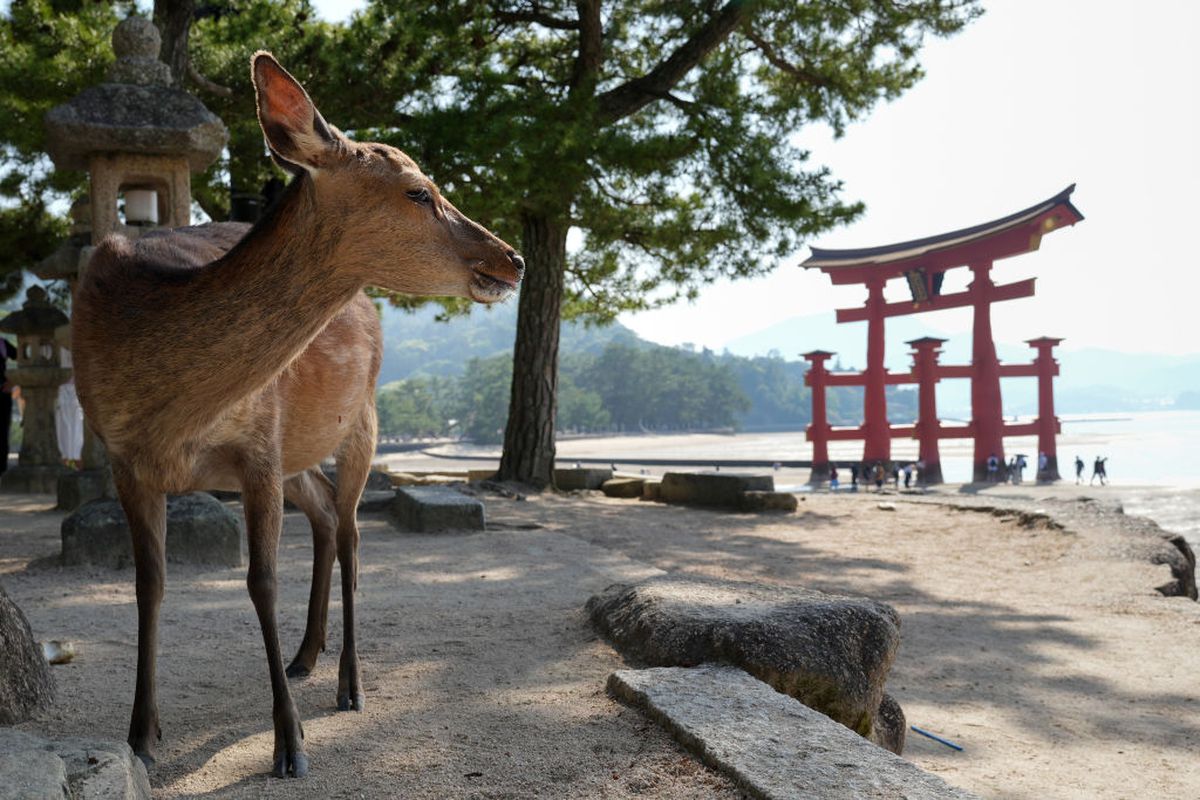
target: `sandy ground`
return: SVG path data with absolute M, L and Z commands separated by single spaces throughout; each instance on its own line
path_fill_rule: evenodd
M 1200 603 L 1160 597 L 1151 588 L 1168 580 L 1166 569 L 1121 559 L 1112 529 L 1069 513 L 1079 503 L 1067 491 L 1010 489 L 1004 500 L 1063 513 L 1068 530 L 1020 526 L 1011 519 L 927 503 L 979 500 L 952 492 L 921 498 L 887 496 L 897 510 L 880 510 L 876 495 L 813 494 L 793 516 L 750 516 L 614 500 L 592 494 L 487 500 L 492 532 L 474 535 L 422 536 L 394 533 L 383 519 L 364 517 L 359 621 L 367 710 L 360 715 L 333 712 L 341 607 L 333 602 L 330 647 L 314 675 L 296 689 L 315 775 L 304 782 L 270 780 L 270 699 L 261 642 L 241 571 L 171 567 L 164 613 L 159 685 L 165 740 L 152 779 L 158 796 L 451 797 L 736 797 L 730 784 L 686 755 L 657 728 L 605 696 L 602 683 L 622 659 L 592 633 L 579 611 L 589 595 L 613 581 L 632 580 L 659 569 L 790 584 L 874 597 L 894 604 L 903 619 L 903 643 L 888 686 L 912 722 L 963 744 L 959 753 L 910 733 L 905 757 L 964 788 L 996 798 L 1193 798 L 1200 795 L 1200 688 L 1195 657 L 1200 650 Z M 74 639 L 81 653 L 73 664 L 55 668 L 60 701 L 50 713 L 21 727 L 43 733 L 124 736 L 132 690 L 136 627 L 130 572 L 52 566 L 60 516 L 37 501 L 0 499 L 0 579 L 29 616 L 37 637 Z M 300 641 L 311 551 L 303 518 L 288 514 L 281 558 L 282 633 L 286 652 Z

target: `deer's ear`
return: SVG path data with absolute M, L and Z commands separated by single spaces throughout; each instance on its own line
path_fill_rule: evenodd
M 317 110 L 302 85 L 285 70 L 269 52 L 259 51 L 252 56 L 251 71 L 256 93 L 256 100 L 259 122 L 273 157 L 285 169 L 297 173 L 300 169 L 315 171 L 321 167 L 328 153 L 335 148 L 337 136 Z

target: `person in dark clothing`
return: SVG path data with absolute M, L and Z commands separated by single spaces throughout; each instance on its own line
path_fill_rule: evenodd
M 849 468 L 851 477 L 851 491 L 857 492 L 858 488 L 859 467 L 857 463 L 852 463 Z
M 1081 484 L 1085 465 L 1084 461 L 1077 455 L 1075 459 L 1076 484 Z
M 0 460 L 0 475 L 8 468 L 9 445 L 13 405 L 12 388 L 6 376 L 7 359 L 16 359 L 18 352 L 16 347 L 6 339 L 0 339 L 3 356 L 0 360 L 0 445 L 3 456 Z
M 1088 485 L 1094 484 L 1095 480 L 1099 478 L 1102 486 L 1106 484 L 1106 470 L 1105 463 L 1108 459 L 1097 456 L 1094 462 L 1092 475 Z

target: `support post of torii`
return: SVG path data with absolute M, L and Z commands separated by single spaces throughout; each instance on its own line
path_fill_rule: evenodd
M 947 340 L 933 337 L 923 337 L 906 343 L 913 347 L 913 369 L 918 385 L 918 418 L 916 424 L 916 432 L 919 443 L 918 458 L 918 485 L 935 485 L 944 483 L 940 461 L 939 440 L 941 425 L 937 415 L 936 388 L 938 381 L 938 363 L 940 347 Z
M 810 387 L 812 400 L 812 419 L 807 431 L 807 439 L 812 442 L 812 462 L 809 483 L 819 485 L 828 481 L 831 473 L 828 451 L 828 439 L 830 428 L 827 417 L 826 392 L 828 373 L 824 362 L 834 354 L 830 352 L 817 350 L 802 354 L 804 358 L 810 362 L 810 367 L 805 376 L 805 382 Z
M 1034 363 L 1037 370 L 1038 388 L 1038 442 L 1039 458 L 1037 476 L 1037 482 L 1051 482 L 1061 480 L 1057 465 L 1056 438 L 1061 426 L 1055 412 L 1053 392 L 1053 377 L 1058 374 L 1058 365 L 1053 356 L 1053 348 L 1062 342 L 1061 338 L 1042 337 L 1026 341 L 1038 353 Z M 1046 461 L 1045 466 L 1041 466 L 1041 457 L 1044 453 Z
M 973 481 L 980 482 L 988 479 L 987 463 L 993 454 L 1001 465 L 1005 463 L 1003 440 L 1003 416 L 999 365 L 993 340 L 990 313 L 996 286 L 990 279 L 991 261 L 970 264 L 973 280 L 969 287 L 974 311 L 973 332 L 971 394 L 972 423 L 974 430 Z

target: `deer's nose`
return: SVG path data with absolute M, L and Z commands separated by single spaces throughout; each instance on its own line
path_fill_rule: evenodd
M 523 273 L 525 266 L 524 259 L 514 250 L 510 250 L 507 254 L 514 266 L 518 271 Z

